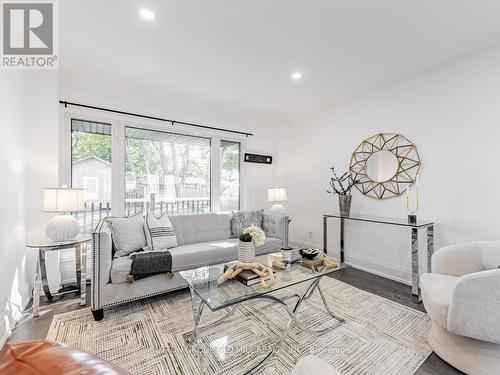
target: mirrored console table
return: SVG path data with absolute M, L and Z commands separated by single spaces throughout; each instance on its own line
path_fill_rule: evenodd
M 329 218 L 339 219 L 340 231 L 340 237 L 339 258 L 340 262 L 344 263 L 344 229 L 345 221 L 354 221 L 365 222 L 386 225 L 406 227 L 410 229 L 411 239 L 412 287 L 413 302 L 421 303 L 421 297 L 419 277 L 419 271 L 420 271 L 418 255 L 419 255 L 418 231 L 421 229 L 427 229 L 427 272 L 431 272 L 431 257 L 434 251 L 434 223 L 432 222 L 419 220 L 415 223 L 409 223 L 407 219 L 398 219 L 352 214 L 348 216 L 344 216 L 339 214 L 323 214 L 323 248 L 326 254 L 327 250 L 328 230 L 327 226 Z

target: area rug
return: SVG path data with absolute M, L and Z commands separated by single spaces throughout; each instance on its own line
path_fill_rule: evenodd
M 313 335 L 302 330 L 294 324 L 285 343 L 265 365 L 259 369 L 259 374 L 289 374 L 299 359 L 310 353 L 327 361 L 342 374 L 413 374 L 432 351 L 427 343 L 427 335 L 430 328 L 430 318 L 425 314 L 328 277 L 323 277 L 321 284 L 330 308 L 346 323 L 321 335 Z M 185 337 L 190 335 L 193 328 L 191 300 L 188 292 L 183 291 L 107 309 L 103 321 L 95 322 L 89 308 L 56 315 L 50 327 L 47 339 L 62 342 L 82 350 L 93 353 L 135 374 L 197 374 L 201 373 L 193 346 L 186 343 Z M 217 326 L 202 331 L 206 372 L 210 374 L 227 375 L 243 374 L 262 359 L 286 326 L 288 315 L 281 305 L 265 300 L 253 300 L 244 304 L 228 319 Z M 332 317 L 325 313 L 318 291 L 303 304 L 299 317 L 305 327 L 315 329 L 327 327 L 335 323 Z M 206 306 L 202 319 L 202 326 L 219 319 L 225 315 L 224 311 L 212 312 Z M 286 290 L 275 294 L 283 297 L 293 291 Z M 304 286 L 298 285 L 293 292 L 300 292 Z

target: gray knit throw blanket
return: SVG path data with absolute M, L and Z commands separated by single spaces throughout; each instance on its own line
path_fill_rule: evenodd
M 138 252 L 131 255 L 132 263 L 130 274 L 135 280 L 137 280 L 161 273 L 170 273 L 172 266 L 172 257 L 170 251 L 157 251 L 153 252 Z

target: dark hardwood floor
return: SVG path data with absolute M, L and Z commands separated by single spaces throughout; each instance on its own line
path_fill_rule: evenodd
M 348 268 L 332 273 L 330 276 L 358 288 L 415 309 L 421 311 L 426 312 L 423 303 L 417 304 L 413 303 L 411 293 L 411 287 L 407 285 L 359 270 L 352 268 Z M 437 374 L 442 375 L 463 374 L 462 372 L 449 365 L 433 352 L 416 372 L 417 375 L 424 375 Z
M 410 286 L 405 285 L 394 281 L 359 270 L 351 268 L 347 268 L 334 273 L 330 276 L 335 278 L 361 289 L 399 303 L 414 309 L 426 312 L 422 304 L 416 304 L 412 302 Z M 34 318 L 28 317 L 20 322 L 10 337 L 8 341 L 16 341 L 34 339 L 44 339 L 49 329 L 53 316 L 57 314 L 75 310 L 80 308 L 79 301 L 75 295 L 65 295 L 63 298 L 55 303 L 49 304 L 43 303 L 44 306 L 39 318 Z M 450 375 L 463 374 L 439 358 L 436 354 L 432 353 L 418 370 L 417 375 Z M 87 307 L 90 303 L 90 290 L 88 290 L 87 297 Z

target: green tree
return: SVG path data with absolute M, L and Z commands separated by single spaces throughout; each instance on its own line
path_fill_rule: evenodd
M 90 156 L 95 156 L 111 163 L 111 138 L 109 135 L 105 135 L 82 132 L 74 131 L 72 134 L 72 148 L 73 162 Z

